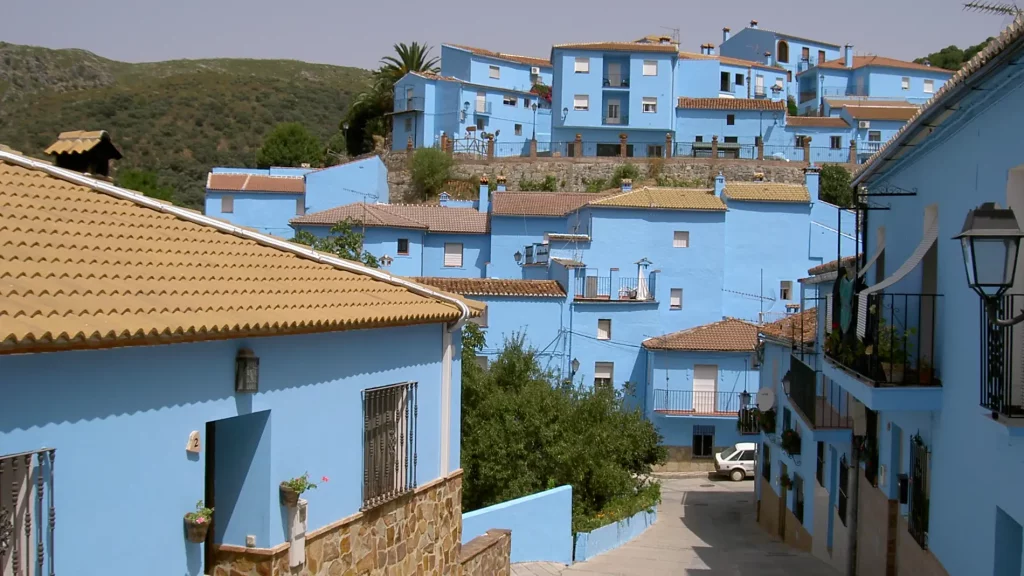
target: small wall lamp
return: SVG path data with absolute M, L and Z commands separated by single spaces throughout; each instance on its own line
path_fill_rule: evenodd
M 571 369 L 571 374 L 574 376 L 577 372 L 580 366 L 578 359 L 574 358 L 573 358 L 570 365 Z
M 517 264 L 521 264 L 522 258 L 523 258 L 523 254 L 519 251 L 518 250 L 514 253 L 513 257 L 515 261 Z
M 390 266 L 393 262 L 393 258 L 390 256 L 385 254 L 379 259 L 380 265 L 386 268 Z
M 566 118 L 569 110 L 566 106 L 562 111 L 562 120 L 564 121 Z
M 254 393 L 258 392 L 259 368 L 259 358 L 255 355 L 251 349 L 243 348 L 238 350 L 236 358 L 235 392 Z
M 747 390 L 741 392 L 739 396 L 740 400 L 740 408 L 743 409 L 749 406 L 751 401 L 751 395 Z
M 1011 326 L 1024 321 L 1024 312 L 1009 319 L 998 318 L 998 299 L 1013 286 L 1021 238 L 1024 236 L 1011 209 L 1002 209 L 995 203 L 986 203 L 969 211 L 961 233 L 953 238 L 961 240 L 968 285 L 984 300 L 990 323 L 1000 326 Z
M 790 395 L 791 385 L 790 371 L 787 371 L 785 375 L 782 377 L 781 381 L 783 385 L 784 390 L 787 395 Z

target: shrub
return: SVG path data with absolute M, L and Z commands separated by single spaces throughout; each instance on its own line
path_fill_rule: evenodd
M 821 200 L 842 207 L 850 207 L 853 202 L 853 194 L 851 188 L 851 176 L 845 167 L 837 164 L 828 164 L 821 168 L 819 186 L 819 196 Z
M 640 169 L 635 165 L 627 163 L 616 167 L 610 181 L 610 187 L 615 188 L 620 187 L 623 179 L 630 179 L 635 181 L 640 178 Z
M 410 162 L 411 177 L 418 192 L 423 199 L 434 197 L 440 193 L 446 181 L 450 179 L 453 160 L 449 155 L 439 149 L 431 148 L 420 148 L 413 153 Z
M 583 183 L 587 192 L 594 193 L 601 192 L 609 188 L 607 180 L 599 178 L 594 179 L 584 179 L 582 183 Z
M 555 176 L 550 174 L 545 176 L 543 180 L 539 181 L 530 180 L 525 178 L 519 181 L 519 191 L 541 191 L 554 192 L 558 190 L 558 181 Z
M 793 116 L 798 116 L 798 107 L 795 98 L 792 96 L 787 96 L 787 111 L 788 115 Z

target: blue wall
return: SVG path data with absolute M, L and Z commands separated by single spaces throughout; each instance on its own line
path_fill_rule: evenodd
M 238 442 L 225 441 L 243 464 L 245 455 L 252 453 L 244 480 L 242 463 L 224 472 L 225 490 L 233 484 L 243 487 L 235 508 L 217 506 L 215 524 L 230 544 L 244 545 L 243 534 L 267 535 L 256 546 L 273 546 L 284 541 L 284 520 L 277 489 L 279 482 L 308 471 L 314 479 L 326 474 L 331 481 L 308 494 L 310 531 L 360 510 L 362 471 L 357 464 L 362 458 L 361 392 L 364 388 L 418 380 L 418 481 L 422 484 L 440 477 L 441 325 L 192 344 L 0 357 L 4 401 L 0 423 L 0 455 L 47 447 L 56 448 L 57 565 L 70 566 L 99 550 L 110 549 L 109 534 L 118 533 L 118 566 L 139 566 L 159 557 L 165 574 L 202 574 L 201 546 L 185 543 L 181 517 L 204 497 L 205 424 L 241 416 L 246 418 L 217 424 Z M 251 347 L 260 359 L 260 392 L 251 396 L 234 394 L 235 353 L 240 346 Z M 198 457 L 189 457 L 183 448 L 192 430 L 201 431 L 204 449 Z M 114 475 L 98 472 L 97 463 L 119 456 L 127 458 Z M 457 431 L 460 378 L 452 381 L 452 429 Z M 77 563 L 79 574 L 110 574 L 110 566 Z M 458 434 L 451 437 L 450 471 L 458 468 Z M 401 349 L 401 354 L 379 355 L 386 348 Z M 345 350 L 345 362 L 335 362 L 338 350 Z
M 294 235 L 287 222 L 298 215 L 297 203 L 305 201 L 303 194 L 281 194 L 257 192 L 252 193 L 213 191 L 206 191 L 204 214 L 211 217 L 222 219 L 237 225 L 254 229 L 262 233 L 289 239 Z M 222 199 L 226 196 L 232 197 L 232 212 L 222 212 Z
M 306 175 L 306 212 L 310 213 L 358 202 L 389 203 L 389 191 L 386 166 L 377 155 L 312 172 Z
M 476 278 L 483 277 L 486 264 L 490 259 L 490 244 L 488 236 L 483 234 L 439 234 L 427 233 L 424 238 L 422 275 L 429 276 L 461 277 Z M 444 247 L 445 243 L 463 243 L 463 262 L 461 267 L 444 267 Z
M 572 563 L 573 546 L 572 523 L 572 487 L 568 485 L 463 514 L 462 543 L 466 543 L 492 529 L 512 529 L 511 562 L 556 562 L 568 565 Z
M 525 298 L 494 296 L 470 296 L 473 299 L 487 304 L 487 312 L 486 343 L 482 353 L 492 357 L 502 351 L 505 340 L 521 333 L 537 349 L 539 361 L 542 367 L 561 373 L 569 372 L 567 357 L 569 342 L 569 305 L 565 298 Z
M 583 562 L 605 552 L 615 549 L 637 537 L 656 522 L 657 518 L 656 510 L 639 512 L 630 518 L 613 523 L 594 530 L 588 533 L 577 533 L 574 551 L 574 561 Z
M 391 256 L 393 261 L 387 272 L 402 276 L 423 276 L 423 239 L 426 234 L 423 230 L 369 227 L 365 231 L 363 243 L 363 249 L 379 258 L 385 255 Z M 408 239 L 408 255 L 398 255 L 398 239 Z M 317 227 L 321 230 L 325 227 Z M 361 232 L 362 228 L 356 228 Z

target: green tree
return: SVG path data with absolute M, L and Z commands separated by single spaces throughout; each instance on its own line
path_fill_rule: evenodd
M 395 56 L 386 56 L 382 58 L 380 72 L 390 78 L 393 83 L 409 72 L 439 73 L 439 58 L 429 56 L 432 48 L 428 45 L 412 42 L 409 46 L 404 43 L 393 44 L 393 48 L 395 52 Z
M 361 263 L 372 268 L 379 268 L 379 263 L 376 257 L 363 249 L 363 243 L 364 235 L 355 231 L 352 226 L 351 220 L 347 219 L 337 223 L 330 229 L 329 234 L 326 238 L 320 238 L 307 231 L 299 231 L 291 241 L 300 244 L 310 246 L 316 250 L 332 254 L 345 259 Z
M 967 47 L 962 49 L 954 45 L 948 46 L 936 52 L 930 53 L 926 57 L 915 59 L 914 62 L 919 63 L 928 63 L 933 66 L 954 71 L 958 70 L 967 62 L 987 46 L 989 42 L 993 41 L 994 37 L 989 37 L 984 41 L 976 45 Z
M 325 166 L 333 166 L 339 164 L 345 160 L 347 156 L 346 154 L 347 146 L 345 133 L 345 129 L 339 129 L 335 134 L 330 137 L 324 149 L 323 158 L 323 162 Z
M 432 148 L 419 148 L 412 154 L 410 166 L 411 178 L 417 189 L 423 199 L 432 198 L 441 192 L 445 182 L 451 178 L 451 170 L 454 163 L 452 158 L 446 153 L 438 149 Z
M 851 207 L 853 202 L 853 194 L 851 188 L 851 176 L 845 167 L 837 164 L 827 164 L 820 170 L 819 197 L 826 202 L 842 207 Z
M 258 166 L 263 167 L 277 166 L 282 167 L 298 167 L 304 163 L 318 167 L 323 163 L 323 147 L 320 141 L 307 130 L 305 126 L 300 123 L 280 123 L 268 134 L 256 156 L 256 162 Z
M 793 96 L 787 96 L 787 113 L 791 116 L 797 116 L 799 115 L 797 103 Z
M 149 197 L 170 202 L 174 194 L 174 190 L 169 186 L 165 186 L 160 184 L 157 174 L 151 171 L 130 168 L 117 171 L 116 184 L 120 187 L 140 192 Z

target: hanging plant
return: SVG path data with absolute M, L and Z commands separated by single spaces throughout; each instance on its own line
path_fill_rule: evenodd
M 189 542 L 198 543 L 205 541 L 212 519 L 213 509 L 205 506 L 204 502 L 201 500 L 196 503 L 196 510 L 185 514 L 184 518 L 187 538 Z
M 781 444 L 782 450 L 791 455 L 799 455 L 801 452 L 801 439 L 798 433 L 794 429 L 789 429 L 782 432 Z
M 789 475 L 785 475 L 780 477 L 779 483 L 782 488 L 788 489 L 792 488 L 793 483 Z

